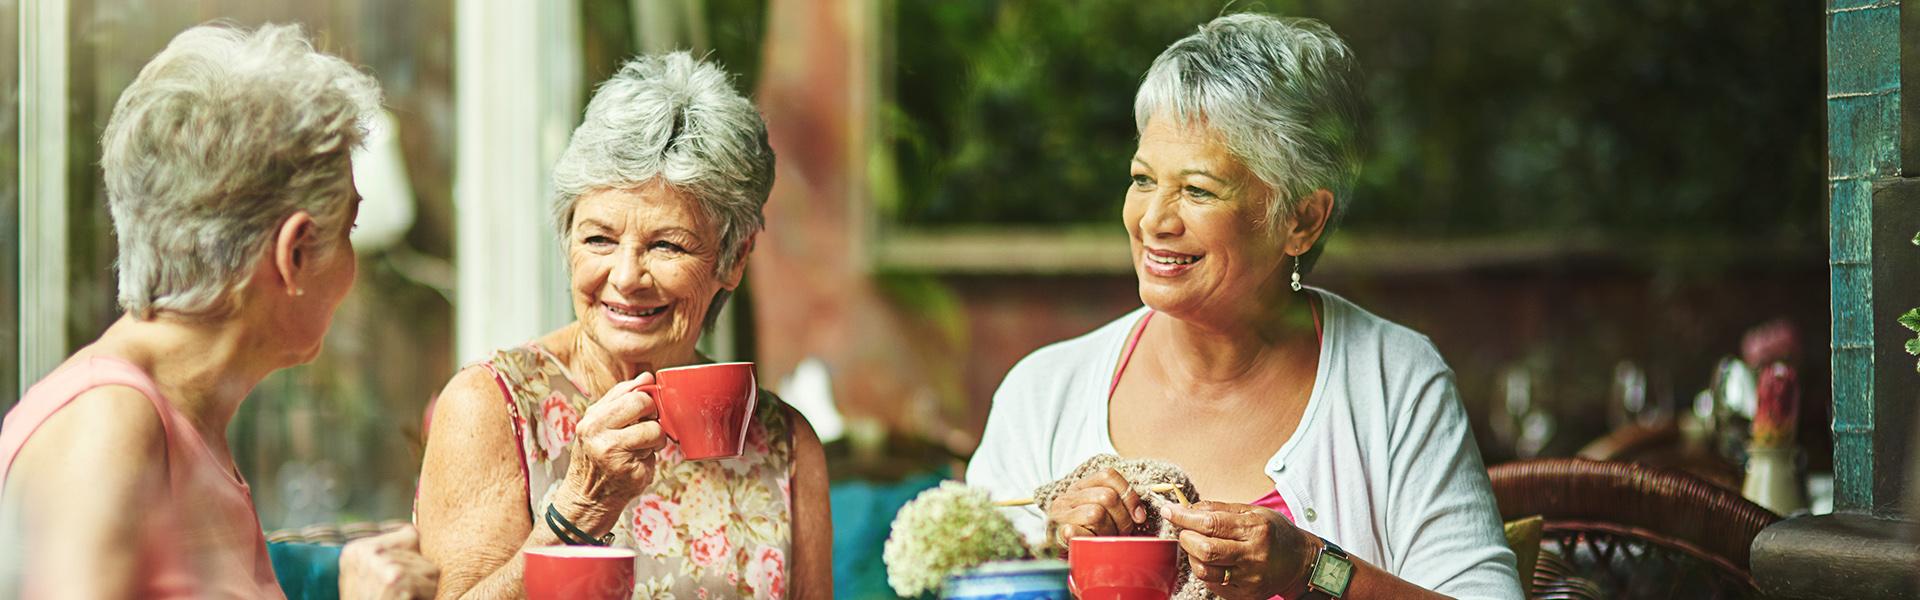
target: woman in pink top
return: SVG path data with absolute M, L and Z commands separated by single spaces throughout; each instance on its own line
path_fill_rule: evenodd
M 315 51 L 297 27 L 268 26 L 253 31 L 208 25 L 187 30 L 151 61 L 120 97 L 103 136 L 103 171 L 118 244 L 118 297 L 124 317 L 30 389 L 0 427 L 0 547 L 0 574 L 16 573 L 20 582 L 0 581 L 0 596 L 83 598 L 276 598 L 281 596 L 247 485 L 235 467 L 226 436 L 229 423 L 254 386 L 270 373 L 314 358 L 334 310 L 355 280 L 355 259 L 348 236 L 360 202 L 351 177 L 350 150 L 363 138 L 362 119 L 379 106 L 378 84 L 346 62 Z M 343 555 L 342 590 L 353 597 L 431 595 L 435 572 L 416 552 L 410 530 L 349 548 Z

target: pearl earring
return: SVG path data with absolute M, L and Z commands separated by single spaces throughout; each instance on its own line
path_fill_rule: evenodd
M 293 296 L 304 296 L 304 290 L 296 287 L 293 291 Z M 1297 271 L 1295 276 L 1296 282 L 1295 286 L 1297 290 Z
M 1296 256 L 1291 274 L 1290 289 L 1296 293 L 1302 290 L 1300 267 L 1300 257 Z

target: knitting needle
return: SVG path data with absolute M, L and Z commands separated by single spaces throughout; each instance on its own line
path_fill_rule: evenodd
M 1170 492 L 1174 494 L 1183 507 L 1190 507 L 1190 502 L 1180 487 L 1173 484 L 1163 483 L 1149 486 L 1148 491 L 1163 494 Z M 994 505 L 1000 507 L 1011 507 L 1026 506 L 1036 504 L 1035 498 L 1024 498 L 994 501 Z

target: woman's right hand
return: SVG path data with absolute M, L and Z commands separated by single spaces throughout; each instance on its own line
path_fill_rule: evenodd
M 606 514 L 616 513 L 641 494 L 653 481 L 657 450 L 665 445 L 666 438 L 657 417 L 657 405 L 651 395 L 637 388 L 655 381 L 653 373 L 644 373 L 634 379 L 617 384 L 600 399 L 589 407 L 578 424 L 567 477 L 561 490 L 569 501 Z
M 1050 502 L 1046 511 L 1049 525 L 1052 529 L 1047 538 L 1064 549 L 1071 538 L 1082 535 L 1099 536 L 1129 535 L 1146 522 L 1146 510 L 1142 500 L 1123 476 L 1111 467 L 1076 482 Z

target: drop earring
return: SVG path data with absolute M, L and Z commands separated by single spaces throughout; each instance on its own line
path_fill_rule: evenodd
M 1300 263 L 1300 256 L 1294 256 L 1294 263 L 1291 275 L 1291 279 L 1289 287 L 1292 291 L 1297 292 L 1301 291 L 1303 286 L 1301 282 Z

